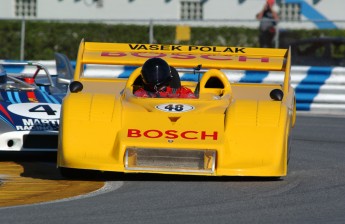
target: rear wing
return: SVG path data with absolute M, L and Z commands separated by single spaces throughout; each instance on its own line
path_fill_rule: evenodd
M 291 63 L 290 54 L 290 50 L 286 49 L 258 48 L 235 47 L 223 46 L 206 46 L 184 45 L 145 44 L 127 43 L 110 43 L 88 42 L 81 41 L 77 59 L 75 75 L 74 79 L 78 81 L 84 64 L 107 64 L 114 65 L 141 66 L 148 58 L 159 57 L 167 61 L 173 67 L 193 68 L 201 64 L 202 68 L 213 69 L 226 69 L 249 70 L 278 71 L 285 71 L 283 89 L 288 90 L 290 83 L 290 67 Z

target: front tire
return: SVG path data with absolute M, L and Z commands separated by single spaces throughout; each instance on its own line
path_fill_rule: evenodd
M 94 177 L 91 172 L 92 171 L 80 169 L 68 168 L 64 167 L 60 167 L 58 168 L 61 175 L 63 177 L 67 179 L 89 179 L 93 177 Z

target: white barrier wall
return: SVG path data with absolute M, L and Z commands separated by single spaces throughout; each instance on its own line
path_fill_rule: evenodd
M 297 105 L 297 110 L 302 111 L 310 111 L 315 112 L 345 114 L 345 67 L 324 67 L 302 66 L 292 66 L 291 71 L 291 81 L 292 85 L 295 89 Z M 278 75 L 277 72 L 240 71 L 223 70 L 231 82 L 250 82 L 259 83 L 263 82 L 268 83 L 282 83 L 282 75 Z M 134 67 L 119 66 L 116 71 L 102 71 L 103 75 L 111 77 L 127 78 L 130 73 L 134 70 Z M 25 68 L 24 66 L 21 68 L 7 67 L 6 70 L 10 73 L 28 73 L 33 72 L 32 68 Z M 56 75 L 56 68 L 55 61 L 36 61 L 47 66 L 51 75 Z M 197 76 L 185 73 L 181 73 L 181 80 L 196 80 Z M 91 73 L 97 74 L 97 68 L 92 68 Z M 76 62 L 72 62 L 73 66 Z

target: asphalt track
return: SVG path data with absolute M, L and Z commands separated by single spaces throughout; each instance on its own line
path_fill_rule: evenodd
M 345 116 L 314 116 L 298 114 L 296 126 L 292 134 L 292 151 L 288 176 L 280 180 L 274 180 L 255 178 L 173 176 L 163 175 L 126 175 L 106 173 L 97 178 L 92 182 L 101 182 L 105 181 L 106 185 L 92 193 L 57 201 L 47 202 L 29 205 L 5 207 L 0 208 L 0 224 L 43 223 L 57 224 L 81 223 L 85 224 L 106 223 L 139 223 L 143 224 L 180 223 L 283 223 L 345 223 Z M 43 163 L 52 165 L 52 160 Z M 27 173 L 27 177 L 35 173 Z

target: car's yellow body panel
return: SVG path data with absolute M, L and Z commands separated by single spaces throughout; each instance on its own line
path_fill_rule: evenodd
M 287 49 L 234 48 L 226 47 L 185 46 L 97 43 L 82 42 L 79 50 L 74 79 L 82 83 L 83 91 L 76 93 L 68 93 L 63 102 L 61 117 L 58 156 L 58 167 L 121 172 L 140 172 L 155 173 L 230 176 L 285 176 L 287 172 L 288 149 L 290 132 L 295 122 L 295 108 L 294 91 L 290 84 L 290 55 Z M 90 78 L 83 75 L 86 64 L 108 64 L 141 66 L 148 57 L 161 56 L 172 66 L 187 68 L 192 68 L 199 64 L 208 69 L 203 75 L 200 81 L 200 96 L 196 99 L 156 98 L 140 98 L 133 95 L 133 85 L 140 73 L 140 67 L 135 70 L 128 79 L 118 79 Z M 267 84 L 231 83 L 220 69 L 234 69 L 283 71 L 285 76 L 282 84 Z M 280 89 L 284 94 L 283 100 L 272 100 L 269 93 L 275 89 Z M 215 78 L 223 84 L 219 87 L 208 88 L 207 83 L 210 78 Z M 183 85 L 195 90 L 198 82 L 182 81 Z M 183 112 L 177 109 L 183 105 Z

